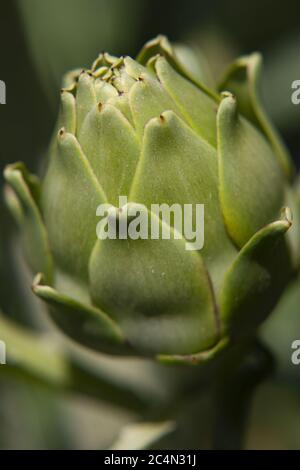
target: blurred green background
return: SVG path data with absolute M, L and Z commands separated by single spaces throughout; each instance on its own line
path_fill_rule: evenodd
M 262 89 L 265 106 L 284 137 L 298 168 L 300 164 L 300 107 L 291 104 L 291 83 L 300 77 L 300 0 L 275 1 L 271 0 L 175 0 L 171 1 L 149 0 L 2 0 L 0 4 L 0 79 L 5 81 L 7 86 L 7 105 L 0 105 L 0 153 L 1 171 L 7 163 L 22 159 L 31 170 L 37 170 L 47 147 L 57 112 L 61 76 L 67 70 L 80 66 L 88 66 L 100 51 L 108 51 L 113 54 L 135 55 L 146 40 L 160 33 L 166 34 L 173 41 L 191 44 L 205 56 L 216 78 L 235 55 L 259 50 L 265 56 Z M 125 425 L 139 418 L 138 410 L 118 404 L 112 393 L 98 400 L 93 392 L 59 393 L 32 381 L 5 377 L 0 365 L 0 448 L 42 449 L 63 448 L 105 448 L 115 441 Z M 291 344 L 294 339 L 300 339 L 300 279 L 291 286 L 274 313 L 262 328 L 261 335 L 275 356 L 277 365 L 274 374 L 259 387 L 254 398 L 246 438 L 246 448 L 300 449 L 300 368 L 291 364 Z M 13 320 L 33 331 L 47 334 L 52 328 L 38 303 L 33 300 L 30 291 L 30 280 L 22 266 L 15 236 L 15 228 L 0 198 L 0 309 Z M 162 401 L 168 394 L 168 387 L 164 382 L 161 372 L 151 364 L 140 360 L 117 360 L 103 357 L 100 361 L 100 368 L 134 386 L 143 382 L 148 394 Z M 210 418 L 203 411 L 206 407 L 204 398 L 200 396 L 194 402 L 187 405 L 198 410 L 194 418 L 201 425 L 197 432 L 186 432 L 187 422 L 184 414 L 177 413 L 179 425 L 174 437 L 155 445 L 191 447 L 206 446 L 205 436 Z M 152 435 L 164 436 L 169 424 L 157 431 L 145 429 L 140 433 L 151 443 Z M 125 440 L 137 435 L 135 429 L 126 428 Z M 99 367 L 99 361 L 87 356 L 85 361 Z M 4 181 L 0 175 L 1 189 Z

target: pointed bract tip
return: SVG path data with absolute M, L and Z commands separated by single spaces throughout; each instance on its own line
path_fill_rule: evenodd
M 36 292 L 39 286 L 43 284 L 44 275 L 40 272 L 36 274 L 32 282 L 32 284 L 31 288 L 34 293 Z
M 222 91 L 221 94 L 222 99 L 229 98 L 230 98 L 235 101 L 236 99 L 235 95 L 229 91 Z
M 221 91 L 221 100 L 219 104 L 218 111 L 218 116 L 220 120 L 224 115 L 227 120 L 226 116 L 232 118 L 230 119 L 237 118 L 238 114 L 238 110 L 236 97 L 231 92 L 227 91 L 223 91 L 222 93 Z
M 91 70 L 86 69 L 82 69 L 78 77 L 78 80 L 83 80 L 88 78 L 92 78 L 93 76 L 93 74 Z
M 66 129 L 63 127 L 59 129 L 58 134 L 59 138 L 62 139 L 65 137 L 66 133 Z
M 167 36 L 166 36 L 163 34 L 158 34 L 155 38 L 149 41 L 149 43 L 156 44 L 162 43 L 163 42 L 167 40 Z
M 256 63 L 257 65 L 261 65 L 263 61 L 263 57 L 261 53 L 257 51 L 256 51 L 254 52 L 253 52 L 248 56 L 250 61 Z
M 283 207 L 281 211 L 281 219 L 288 223 L 289 227 L 292 225 L 293 221 L 293 217 L 291 209 L 288 207 Z

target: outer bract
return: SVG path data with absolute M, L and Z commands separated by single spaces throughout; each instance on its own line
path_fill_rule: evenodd
M 232 339 L 250 336 L 271 311 L 298 266 L 299 252 L 297 210 L 292 186 L 293 170 L 286 149 L 265 115 L 257 96 L 257 84 L 261 58 L 256 54 L 239 59 L 231 66 L 218 89 L 209 89 L 202 83 L 208 83 L 192 52 L 181 48 L 179 55 L 163 36 L 146 44 L 136 60 L 101 54 L 89 70 L 75 71 L 66 76 L 61 94 L 61 108 L 56 130 L 50 146 L 48 168 L 41 182 L 29 174 L 21 163 L 10 165 L 4 173 L 8 184 L 7 201 L 20 225 L 26 255 L 35 277 L 32 291 L 49 305 L 52 317 L 65 333 L 80 343 L 100 351 L 119 354 L 139 354 L 170 362 L 198 363 L 212 356 Z M 120 195 L 126 196 L 131 204 L 144 204 L 146 218 L 150 217 L 151 204 L 205 204 L 205 242 L 202 250 L 187 251 L 184 238 L 158 239 L 96 239 L 97 222 L 96 208 L 105 202 L 117 206 Z M 294 216 L 293 227 L 289 208 Z

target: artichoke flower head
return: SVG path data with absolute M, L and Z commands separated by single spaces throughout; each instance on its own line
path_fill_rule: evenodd
M 28 173 L 22 163 L 8 166 L 4 173 L 8 184 L 7 201 L 20 225 L 25 252 L 34 276 L 33 292 L 48 304 L 51 317 L 67 335 L 82 344 L 102 352 L 148 356 L 171 362 L 197 363 L 214 354 L 232 339 L 251 335 L 273 308 L 298 265 L 297 220 L 292 186 L 293 170 L 285 147 L 267 118 L 257 96 L 258 79 L 261 59 L 258 53 L 243 57 L 232 64 L 219 86 L 211 86 L 192 54 L 178 53 L 165 37 L 159 37 L 146 44 L 136 60 L 126 56 L 117 58 L 105 53 L 99 56 L 90 69 L 70 72 L 64 79 L 58 123 L 50 145 L 47 169 L 41 181 Z M 145 218 L 151 218 L 151 204 L 186 205 L 204 204 L 204 247 L 198 250 L 187 250 L 184 235 L 176 237 L 173 218 L 166 222 L 158 217 L 160 227 L 169 222 L 171 239 L 132 238 L 97 238 L 96 229 L 99 219 L 95 211 L 102 203 L 118 207 L 120 196 L 126 196 L 129 205 L 143 207 Z M 120 221 L 123 216 L 120 208 L 112 214 Z M 293 212 L 293 225 L 289 206 Z

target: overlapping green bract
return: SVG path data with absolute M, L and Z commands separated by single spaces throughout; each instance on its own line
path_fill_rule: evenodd
M 265 115 L 257 95 L 260 58 L 257 54 L 239 59 L 229 69 L 218 90 L 207 89 L 202 83 L 203 71 L 192 65 L 189 71 L 190 52 L 181 64 L 175 50 L 163 36 L 146 44 L 136 60 L 101 54 L 89 70 L 75 71 L 66 76 L 61 94 L 61 107 L 57 127 L 50 146 L 48 168 L 39 188 L 37 182 L 20 163 L 8 167 L 4 173 L 8 183 L 7 200 L 20 225 L 28 261 L 36 276 L 32 290 L 49 305 L 52 318 L 69 336 L 85 345 L 104 352 L 148 355 L 166 362 L 198 363 L 212 356 L 234 337 L 250 336 L 271 311 L 299 264 L 299 240 L 297 210 L 293 189 L 293 170 L 287 151 Z M 184 239 L 156 240 L 96 239 L 96 207 L 106 202 L 116 206 L 121 195 L 133 203 L 144 204 L 150 217 L 152 204 L 205 204 L 205 245 L 201 251 L 186 251 Z M 287 205 L 293 208 L 294 224 Z

